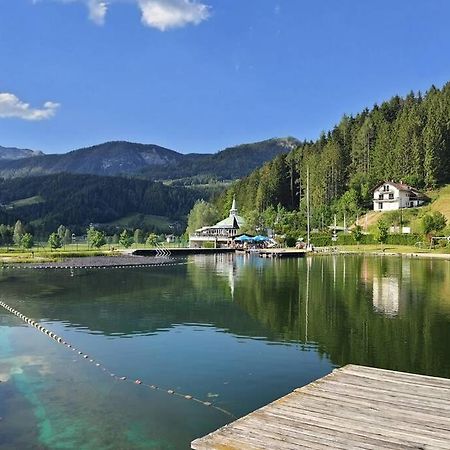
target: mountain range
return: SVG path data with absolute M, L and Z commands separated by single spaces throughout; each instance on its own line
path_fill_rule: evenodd
M 229 180 L 241 178 L 279 154 L 288 152 L 298 145 L 299 141 L 293 137 L 271 139 L 259 142 L 231 147 L 214 154 L 202 154 L 196 153 L 184 154 L 153 144 L 143 144 L 120 141 L 109 142 L 60 154 L 46 154 L 37 151 L 0 147 L 0 177 L 11 178 L 61 173 L 84 174 L 107 176 L 126 175 L 155 180 L 204 179 Z

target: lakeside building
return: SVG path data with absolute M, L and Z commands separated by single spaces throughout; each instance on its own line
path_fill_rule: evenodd
M 425 195 L 416 189 L 402 182 L 398 183 L 390 181 L 386 181 L 377 186 L 374 191 L 373 195 L 374 211 L 388 211 L 409 208 L 418 207 L 422 205 L 426 202 L 427 198 Z
M 239 234 L 239 230 L 245 223 L 245 219 L 237 214 L 238 212 L 235 198 L 233 198 L 232 207 L 231 207 L 229 216 L 216 224 L 211 226 L 206 226 L 196 230 L 193 234 L 189 236 L 189 246 L 192 248 L 198 248 L 203 247 L 209 243 L 213 245 L 216 248 L 231 246 L 233 238 Z

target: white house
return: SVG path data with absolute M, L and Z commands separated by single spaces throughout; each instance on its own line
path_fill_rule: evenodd
M 238 215 L 235 198 L 233 198 L 232 207 L 231 207 L 229 216 L 216 224 L 211 226 L 206 226 L 196 230 L 194 234 L 190 235 L 189 240 L 189 246 L 194 248 L 204 246 L 204 243 L 210 242 L 213 243 L 214 247 L 218 247 L 229 246 L 233 238 L 239 233 L 239 229 L 245 224 L 245 219 Z
M 402 182 L 398 183 L 388 181 L 379 185 L 375 188 L 373 196 L 374 208 L 375 211 L 385 211 L 396 210 L 404 208 L 409 208 L 421 206 L 427 199 L 427 197 L 416 189 Z

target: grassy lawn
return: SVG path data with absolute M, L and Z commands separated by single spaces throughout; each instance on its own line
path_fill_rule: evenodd
M 88 249 L 86 245 L 80 245 L 77 251 L 76 245 L 66 246 L 66 248 L 51 250 L 48 248 L 43 248 L 37 247 L 30 249 L 8 248 L 0 247 L 0 264 L 23 263 L 35 263 L 56 261 L 67 258 L 93 256 L 112 256 L 120 253 L 116 251 L 110 251 L 108 246 L 101 249 Z
M 414 246 L 394 245 L 386 245 L 382 246 L 379 244 L 375 245 L 353 245 L 337 246 L 338 250 L 344 252 L 367 253 L 378 253 L 383 252 L 383 248 L 385 253 L 397 253 L 401 254 L 414 253 L 421 253 L 444 254 L 450 254 L 450 247 L 439 248 L 435 248 L 431 249 L 428 247 L 419 248 Z
M 18 208 L 26 206 L 28 206 L 45 202 L 45 200 L 40 196 L 35 196 L 31 197 L 17 200 L 12 202 L 8 205 L 7 204 L 7 208 Z
M 449 224 L 450 224 L 450 185 L 447 185 L 436 191 L 430 196 L 433 200 L 429 207 L 433 211 L 438 211 L 442 213 L 446 217 Z

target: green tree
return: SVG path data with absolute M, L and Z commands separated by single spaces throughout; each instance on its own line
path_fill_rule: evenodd
M 215 223 L 219 220 L 219 213 L 217 207 L 203 200 L 200 200 L 195 203 L 188 216 L 188 224 L 186 232 L 191 235 L 195 230 L 205 226 L 213 225 Z
M 353 232 L 353 236 L 357 244 L 360 245 L 363 236 L 362 229 L 361 225 L 357 224 L 354 229 Z
M 129 230 L 124 229 L 120 235 L 119 238 L 119 242 L 123 247 L 128 248 L 133 244 L 133 238 L 128 231 Z
M 144 240 L 144 235 L 142 230 L 140 229 L 136 229 L 134 232 L 134 243 L 137 244 L 142 244 Z
M 29 233 L 25 233 L 22 237 L 21 244 L 22 247 L 26 249 L 31 249 L 34 245 L 34 240 L 33 235 Z
M 15 224 L 13 236 L 14 243 L 18 246 L 22 245 L 21 244 L 22 238 L 25 232 L 24 229 L 22 222 L 19 220 L 17 220 L 17 222 Z
M 106 239 L 105 234 L 101 231 L 96 229 L 92 226 L 90 226 L 87 231 L 87 237 L 88 245 L 95 248 L 99 248 L 104 245 L 106 244 Z
M 146 241 L 146 245 L 151 246 L 155 246 L 157 242 L 158 236 L 156 234 L 152 233 L 150 233 L 147 238 Z
M 48 241 L 48 243 L 51 249 L 57 249 L 62 247 L 62 241 L 58 233 L 54 232 L 50 234 Z
M 377 241 L 381 244 L 385 244 L 387 240 L 389 227 L 386 221 L 382 219 L 380 219 L 377 224 L 377 231 L 376 235 Z
M 70 229 L 66 228 L 65 231 L 63 239 L 63 243 L 66 245 L 72 243 L 72 234 Z
M 57 230 L 57 233 L 63 243 L 64 243 L 64 239 L 66 231 L 66 227 L 64 225 L 60 225 Z
M 2 224 L 0 224 L 0 245 L 4 246 L 8 246 L 12 244 L 13 242 L 13 231 L 12 227 Z
M 433 233 L 437 233 L 441 231 L 446 227 L 447 221 L 446 217 L 441 213 L 436 211 L 432 213 L 424 215 L 422 219 L 422 227 L 424 234 L 430 238 Z

